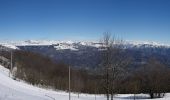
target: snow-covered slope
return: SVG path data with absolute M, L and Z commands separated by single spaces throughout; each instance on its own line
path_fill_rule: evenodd
M 56 91 L 58 92 L 51 90 L 43 89 L 27 84 L 23 82 L 19 82 L 12 79 L 8 77 L 8 74 L 9 70 L 0 65 L 0 100 L 68 100 L 68 93 L 60 91 Z M 78 94 L 73 94 L 72 92 L 71 96 L 72 100 L 95 100 L 95 96 L 93 95 L 83 94 L 82 93 L 78 99 Z M 131 100 L 133 97 L 133 95 L 129 94 L 126 94 L 122 95 L 118 95 L 113 99 L 116 100 Z M 100 95 L 96 96 L 96 100 L 106 100 L 106 99 L 103 95 L 99 96 Z M 165 98 L 157 99 L 158 100 L 170 100 L 170 94 L 167 94 Z M 139 97 L 137 98 L 145 98 L 145 100 L 148 100 L 146 99 L 148 96 L 141 94 L 137 96 Z
M 5 68 L 1 66 L 0 67 L 0 100 L 55 100 L 68 100 L 68 93 L 59 91 L 58 92 L 50 90 L 42 89 L 25 83 L 16 81 L 8 77 L 8 73 L 9 71 Z M 72 94 L 72 100 L 88 100 L 94 100 L 94 95 L 80 95 L 80 98 L 78 99 L 78 98 L 77 94 Z M 102 100 L 105 98 L 102 96 L 97 96 L 98 100 Z

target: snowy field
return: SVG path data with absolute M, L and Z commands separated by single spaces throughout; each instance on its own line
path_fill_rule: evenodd
M 8 73 L 9 71 L 7 69 L 0 65 L 0 100 L 68 100 L 68 93 L 60 91 L 47 90 L 45 89 L 40 88 L 27 84 L 23 82 L 19 82 L 12 79 L 8 77 Z M 71 100 L 107 100 L 105 99 L 107 98 L 102 95 L 97 95 L 95 98 L 95 95 L 81 94 L 79 98 L 77 94 L 73 94 L 72 92 L 71 96 Z M 114 100 L 129 100 L 133 99 L 133 95 L 129 94 L 123 94 L 119 95 L 116 95 L 114 98 Z M 138 97 L 136 98 L 141 99 L 147 100 L 148 96 L 146 95 L 141 94 L 136 96 Z M 156 100 L 170 100 L 170 94 L 165 94 L 167 95 L 163 98 L 159 99 L 153 99 Z

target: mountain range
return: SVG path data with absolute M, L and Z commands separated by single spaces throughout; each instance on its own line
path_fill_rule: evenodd
M 101 65 L 100 64 L 101 57 L 100 53 L 102 49 L 102 43 L 98 42 L 92 42 L 86 41 L 88 42 L 72 41 L 51 41 L 43 40 L 39 41 L 35 40 L 26 40 L 28 41 L 10 42 L 1 42 L 1 44 L 0 45 L 7 48 L 14 49 L 29 51 L 41 54 L 48 57 L 57 62 L 61 62 L 61 61 L 72 66 L 76 68 L 79 68 L 94 69 Z M 145 63 L 149 60 L 149 58 L 153 57 L 157 59 L 162 63 L 168 66 L 170 66 L 170 46 L 168 45 L 161 44 L 154 42 L 137 42 L 127 41 L 122 43 L 125 51 L 124 55 L 129 57 L 133 58 L 132 61 L 133 62 L 130 66 L 130 67 L 135 68 L 140 66 Z

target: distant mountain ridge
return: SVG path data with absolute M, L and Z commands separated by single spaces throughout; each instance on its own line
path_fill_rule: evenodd
M 98 42 L 86 41 L 62 41 L 46 40 L 27 40 L 25 41 L 20 41 L 14 42 L 16 41 L 6 42 L 1 42 L 0 45 L 2 45 L 13 49 L 17 49 L 17 46 L 33 46 L 48 45 L 55 45 L 55 47 L 57 50 L 64 49 L 77 50 L 76 48 L 81 45 L 84 46 L 89 46 L 99 48 L 102 46 L 102 43 Z M 159 47 L 170 48 L 170 45 L 162 44 L 156 42 L 152 42 L 138 41 L 126 41 L 124 42 L 123 43 L 124 47 L 127 48 L 132 48 L 136 47 L 134 48 L 149 47 Z
M 37 41 L 30 40 L 26 41 L 18 42 L 5 43 L 1 43 L 2 46 L 9 48 L 21 50 L 29 51 L 41 54 L 50 58 L 57 62 L 59 62 L 61 61 L 67 64 L 69 64 L 77 68 L 95 69 L 96 67 L 100 66 L 101 60 L 101 53 L 102 44 L 98 42 L 85 42 L 61 41 Z M 164 64 L 168 66 L 170 66 L 170 46 L 156 43 L 154 42 L 124 42 L 123 46 L 124 46 L 125 51 L 124 55 L 127 55 L 127 57 L 131 57 L 133 58 L 132 60 L 133 64 L 129 66 L 131 67 L 138 67 L 147 62 L 150 57 L 154 57 L 156 58 Z

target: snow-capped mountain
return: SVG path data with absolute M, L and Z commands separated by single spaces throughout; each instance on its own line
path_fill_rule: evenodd
M 0 44 L 8 48 L 26 50 L 24 51 L 29 51 L 42 54 L 51 58 L 55 61 L 63 61 L 66 63 L 70 63 L 71 61 L 71 65 L 81 68 L 94 68 L 99 65 L 100 59 L 100 53 L 103 49 L 102 48 L 102 43 L 97 42 L 93 41 L 57 41 L 39 40 L 26 40 L 28 41 L 10 42 L 5 42 Z M 149 57 L 153 56 L 157 57 L 160 61 L 164 62 L 165 64 L 169 66 L 170 64 L 170 56 L 169 58 L 170 52 L 170 46 L 154 42 L 138 42 L 130 41 L 126 41 L 122 43 L 125 49 L 125 53 L 124 55 L 132 56 L 134 59 L 134 66 L 140 64 L 141 60 L 143 60 L 143 59 L 147 61 Z
M 68 49 L 73 50 L 79 50 L 78 48 L 81 46 L 86 46 L 99 48 L 102 47 L 102 43 L 98 42 L 84 41 L 62 41 L 46 40 L 27 40 L 25 41 L 19 41 L 1 42 L 0 45 L 10 48 L 14 49 L 18 49 L 18 46 L 42 46 L 53 45 L 56 50 L 64 50 Z M 170 45 L 167 45 L 155 42 L 149 42 L 143 41 L 145 42 L 139 41 L 126 41 L 124 42 L 123 43 L 124 47 L 127 48 L 137 48 L 154 47 L 159 47 L 170 48 Z
M 13 49 L 18 49 L 26 51 L 29 51 L 41 54 L 50 58 L 54 60 L 55 61 L 62 61 L 66 63 L 70 63 L 72 66 L 80 68 L 94 68 L 98 66 L 100 62 L 101 53 L 99 53 L 103 50 L 102 47 L 102 43 L 97 42 L 93 41 L 82 41 L 84 42 L 76 41 L 59 41 L 35 40 L 26 40 L 28 41 L 10 42 L 6 42 L 0 43 L 0 48 L 5 47 Z M 170 66 L 170 46 L 168 45 L 161 44 L 154 42 L 140 42 L 126 41 L 122 43 L 125 49 L 124 55 L 130 57 L 135 58 L 133 59 L 134 61 L 133 66 L 140 66 L 141 62 L 146 62 L 149 58 L 154 56 L 155 57 L 166 65 L 169 66 Z
M 126 41 L 125 43 L 125 47 L 126 45 L 128 48 L 137 47 L 135 48 L 140 48 L 143 47 L 141 48 L 148 47 L 159 47 L 170 48 L 170 45 L 165 44 L 151 41 Z

